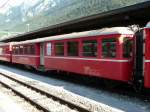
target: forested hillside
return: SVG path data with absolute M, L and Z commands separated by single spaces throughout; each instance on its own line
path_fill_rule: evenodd
M 10 8 L 10 9 L 6 15 L 0 15 L 0 29 L 11 31 L 23 32 L 27 31 L 27 23 L 31 30 L 39 29 L 39 28 L 48 26 L 61 23 L 68 21 L 86 16 L 103 12 L 119 8 L 135 4 L 140 2 L 149 1 L 147 0 L 38 0 L 33 6 L 29 7 L 27 7 L 25 3 L 23 3 L 19 6 Z

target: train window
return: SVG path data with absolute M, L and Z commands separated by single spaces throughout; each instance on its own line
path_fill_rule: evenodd
M 0 55 L 4 54 L 3 53 L 3 48 L 0 48 Z
M 24 46 L 23 49 L 24 54 L 27 54 L 27 46 Z
M 19 54 L 23 54 L 23 46 L 20 46 L 19 49 Z
M 24 53 L 28 55 L 34 55 L 35 53 L 35 46 L 33 45 L 29 45 L 24 48 Z
M 132 56 L 132 47 L 133 41 L 132 40 L 128 38 L 124 38 L 123 43 L 123 57 L 128 58 Z
M 5 54 L 9 54 L 9 47 L 6 47 L 5 50 Z
M 35 47 L 36 46 L 32 45 L 30 47 L 30 54 L 35 54 Z
M 57 42 L 59 43 L 55 43 L 55 55 L 58 56 L 64 56 L 64 43 L 62 42 Z
M 67 42 L 67 50 L 68 56 L 78 56 L 79 52 L 79 45 L 78 47 L 79 43 L 77 42 Z
M 5 54 L 5 47 L 1 47 L 0 50 L 0 54 L 2 54 L 0 55 Z
M 116 57 L 116 39 L 114 38 L 110 38 L 112 39 L 103 39 L 102 42 L 102 57 L 107 58 L 112 58 Z
M 4 47 L 4 54 L 6 54 L 6 47 Z
M 46 48 L 47 54 L 47 55 L 51 55 L 52 53 L 52 47 L 51 43 L 47 43 L 46 46 L 47 50 Z
M 13 45 L 13 50 L 12 51 L 14 55 L 15 53 L 15 47 Z
M 30 46 L 28 44 L 27 49 L 27 54 L 30 54 Z
M 97 55 L 97 41 L 95 40 L 85 40 L 87 41 L 83 41 L 83 56 L 85 56 L 96 57 Z
M 3 47 L 2 53 L 5 54 L 5 47 Z
M 15 47 L 15 54 L 19 54 L 19 47 Z
M 13 45 L 12 53 L 15 54 L 15 47 Z

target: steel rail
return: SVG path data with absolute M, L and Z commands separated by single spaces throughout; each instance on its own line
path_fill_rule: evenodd
M 21 80 L 15 78 L 2 73 L 0 73 L 2 75 L 5 77 L 6 77 L 12 80 L 25 86 L 29 88 L 42 94 L 43 95 L 45 95 L 49 98 L 51 98 L 56 101 L 59 101 L 61 104 L 66 105 L 70 108 L 72 109 L 76 109 L 81 112 L 91 112 L 90 110 L 75 104 L 71 102 L 67 101 L 66 100 L 53 95 L 47 92 L 33 86 L 26 83 L 22 81 L 19 81 Z M 0 83 L 1 83 L 6 87 L 12 89 L 12 91 L 13 91 L 17 94 L 24 98 L 28 101 L 30 102 L 40 109 L 44 110 L 44 112 L 49 112 L 49 110 L 45 109 L 45 107 L 40 106 L 40 105 L 33 101 L 32 101 L 27 97 L 19 92 L 12 88 L 8 85 L 3 83 L 3 82 L 0 81 Z
M 37 103 L 26 96 L 20 92 L 18 92 L 18 91 L 14 89 L 10 86 L 5 83 L 4 84 L 1 80 L 0 83 L 1 84 L 5 87 L 13 91 L 14 93 L 22 98 L 23 98 L 27 101 L 31 103 L 32 105 L 36 106 L 36 108 L 40 109 L 38 110 L 43 110 L 45 112 L 49 112 L 49 110 L 42 106 Z

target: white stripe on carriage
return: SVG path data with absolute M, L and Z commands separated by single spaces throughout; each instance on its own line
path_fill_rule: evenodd
M 82 60 L 86 60 L 99 61 L 105 61 L 118 62 L 130 62 L 132 60 L 123 60 L 109 59 L 100 59 L 86 58 L 82 58 L 68 57 L 59 57 L 49 56 L 45 56 L 45 58 L 54 58 L 67 59 L 71 59 Z
M 0 56 L 10 56 L 12 54 L 0 54 Z
M 144 60 L 144 62 L 150 62 L 150 60 Z
M 39 57 L 41 56 L 35 55 L 11 55 L 14 57 Z

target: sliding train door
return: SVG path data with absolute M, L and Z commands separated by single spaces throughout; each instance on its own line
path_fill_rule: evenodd
M 44 64 L 44 43 L 40 43 L 40 65 L 43 66 Z

